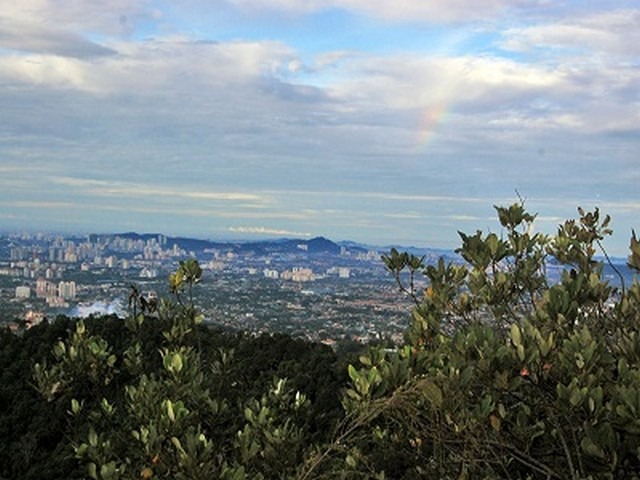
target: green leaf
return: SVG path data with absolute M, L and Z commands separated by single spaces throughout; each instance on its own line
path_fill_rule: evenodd
M 511 339 L 513 343 L 516 347 L 520 345 L 521 345 L 522 341 L 520 327 L 516 324 L 512 324 L 511 327 Z
M 185 452 L 182 446 L 180 441 L 177 437 L 173 436 L 172 438 L 171 436 L 171 442 L 179 453 L 181 454 L 185 454 Z
M 574 387 L 572 391 L 571 392 L 569 400 L 571 405 L 575 407 L 575 406 L 579 405 L 582 401 L 583 397 L 581 390 L 577 387 Z
M 78 447 L 75 448 L 76 458 L 81 459 L 85 455 L 88 450 L 89 446 L 85 443 L 81 443 Z
M 95 463 L 92 462 L 87 465 L 87 472 L 90 478 L 98 480 L 97 479 L 97 468 Z
M 500 419 L 495 415 L 490 415 L 490 417 L 489 417 L 491 425 L 494 430 L 498 432 L 500 431 L 501 423 Z
M 348 372 L 350 379 L 354 382 L 358 381 L 360 377 L 360 375 L 356 368 L 351 364 L 349 364 L 348 367 Z
M 172 354 L 170 365 L 171 367 L 171 371 L 178 373 L 182 370 L 183 366 L 183 362 L 181 354 L 176 352 Z
M 590 437 L 584 437 L 581 442 L 581 447 L 584 452 L 591 456 L 603 459 L 605 458 L 605 454 L 602 448 L 597 445 Z
M 346 391 L 346 395 L 355 400 L 361 400 L 362 396 L 355 391 L 356 390 L 351 389 L 347 389 Z
M 89 444 L 93 447 L 97 447 L 98 443 L 98 436 L 94 429 L 92 428 L 91 428 L 88 435 Z
M 426 399 L 430 402 L 433 407 L 438 408 L 442 406 L 443 401 L 443 397 L 442 390 L 434 383 L 428 379 L 421 379 L 417 385 L 420 390 L 424 395 Z
M 75 398 L 71 400 L 71 410 L 74 415 L 76 415 L 81 411 L 82 407 L 81 403 L 76 400 Z
M 368 367 L 372 365 L 371 359 L 367 356 L 365 355 L 361 355 L 359 358 L 359 360 L 363 365 L 368 366 Z
M 168 398 L 165 402 L 168 418 L 173 422 L 175 422 L 175 415 L 174 411 L 173 404 L 170 399 L 169 401 Z
M 116 466 L 114 461 L 108 463 L 101 466 L 100 471 L 100 475 L 103 480 L 109 480 L 115 477 L 116 470 Z

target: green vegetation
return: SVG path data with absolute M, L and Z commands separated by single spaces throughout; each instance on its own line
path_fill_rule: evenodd
M 42 324 L 16 336 L 5 331 L 1 342 L 2 380 L 0 396 L 4 409 L 0 425 L 0 478 L 257 478 L 261 472 L 270 479 L 277 468 L 289 472 L 302 457 L 304 441 L 325 442 L 340 412 L 340 390 L 347 379 L 336 374 L 346 369 L 335 365 L 336 357 L 331 348 L 280 335 L 254 337 L 220 332 L 198 325 L 199 315 L 189 298 L 201 272 L 195 261 L 183 262 L 169 282 L 175 302 L 161 302 L 154 312 L 132 291 L 131 317 L 124 321 L 116 317 L 96 318 L 76 322 L 62 317 L 50 325 Z
M 565 221 L 552 236 L 532 232 L 535 219 L 521 204 L 496 208 L 503 233 L 460 234 L 462 264 L 425 265 L 422 258 L 393 250 L 382 258 L 400 288 L 415 302 L 404 344 L 391 348 L 371 346 L 351 359 L 339 358 L 327 347 L 279 335 L 253 337 L 226 334 L 200 326 L 201 315 L 192 300 L 202 273 L 196 261 L 183 261 L 168 282 L 173 298 L 150 306 L 132 289 L 129 319 L 111 317 L 77 322 L 64 318 L 17 335 L 4 332 L 0 341 L 0 402 L 6 406 L 0 420 L 0 478 L 189 479 L 464 478 L 640 478 L 640 282 L 614 289 L 602 279 L 603 265 L 595 259 L 609 230 L 609 218 L 579 209 L 579 219 Z M 629 267 L 640 272 L 640 241 L 632 234 Z M 560 281 L 551 284 L 545 270 L 552 261 L 565 267 Z M 418 288 L 417 276 L 426 278 L 426 289 Z
M 458 251 L 467 264 L 424 266 L 417 257 L 393 251 L 383 259 L 399 284 L 416 302 L 406 345 L 394 351 L 374 350 L 360 358 L 360 368 L 350 367 L 351 386 L 343 399 L 346 416 L 336 441 L 324 449 L 324 459 L 342 456 L 354 479 L 359 474 L 391 478 L 637 478 L 640 474 L 640 285 L 636 280 L 629 288 L 616 292 L 600 278 L 603 266 L 593 258 L 609 231 L 609 217 L 601 218 L 599 212 L 580 212 L 580 219 L 564 222 L 553 237 L 532 233 L 533 217 L 519 204 L 496 209 L 505 234 L 461 234 L 462 246 Z M 567 268 L 558 284 L 549 284 L 544 272 L 547 261 L 558 261 Z M 629 266 L 640 271 L 640 248 L 634 233 Z M 417 272 L 423 272 L 430 282 L 425 292 L 416 292 L 412 282 Z

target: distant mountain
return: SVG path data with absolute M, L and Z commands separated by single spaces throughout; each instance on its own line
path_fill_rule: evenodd
M 442 256 L 449 259 L 455 259 L 460 258 L 451 250 L 437 249 L 422 247 L 390 245 L 386 246 L 374 246 L 351 241 L 345 241 L 335 242 L 325 237 L 320 236 L 309 239 L 284 238 L 254 241 L 219 241 L 207 240 L 184 237 L 171 237 L 156 233 L 143 233 L 128 232 L 119 234 L 105 235 L 99 237 L 118 237 L 130 239 L 147 241 L 153 239 L 163 239 L 166 248 L 170 248 L 175 244 L 182 249 L 198 253 L 207 250 L 216 250 L 246 255 L 287 254 L 305 253 L 313 255 L 318 254 L 339 255 L 342 249 L 345 248 L 352 253 L 365 253 L 372 250 L 382 253 L 387 252 L 394 247 L 401 251 L 407 251 L 420 256 L 424 255 L 427 259 L 438 258 Z
M 352 241 L 339 241 L 338 245 L 347 249 L 352 252 L 365 253 L 369 251 L 384 251 L 384 249 L 378 246 L 375 246 Z
M 167 237 L 166 246 L 170 247 L 175 244 L 179 247 L 187 251 L 192 251 L 197 252 L 212 248 L 214 248 L 215 243 L 208 240 L 197 239 L 185 237 Z
M 302 239 L 286 239 L 257 241 L 235 244 L 239 251 L 246 253 L 252 251 L 257 254 L 272 253 L 298 253 L 305 252 L 309 254 L 340 254 L 341 248 L 339 245 L 332 241 L 323 237 L 316 237 L 308 240 Z M 218 244 L 222 246 L 230 244 Z
M 141 240 L 146 241 L 154 238 L 156 239 L 164 235 L 157 233 L 144 233 L 142 234 L 134 232 L 124 232 L 126 233 L 108 234 L 104 234 L 96 235 L 101 238 L 104 237 L 117 237 L 129 239 L 134 240 Z
M 316 237 L 305 242 L 310 253 L 328 253 L 339 254 L 341 250 L 340 246 L 332 241 L 327 239 L 323 237 Z
M 162 238 L 167 239 L 165 244 L 168 248 L 175 244 L 184 250 L 198 252 L 214 249 L 239 253 L 269 254 L 278 253 L 298 253 L 305 252 L 309 254 L 340 254 L 341 250 L 340 245 L 324 237 L 317 237 L 310 239 L 282 239 L 240 242 L 242 241 L 231 242 L 204 240 L 185 237 L 170 237 L 159 234 L 141 234 L 133 232 L 109 235 L 109 237 L 117 237 L 135 240 L 141 240 L 145 241 Z

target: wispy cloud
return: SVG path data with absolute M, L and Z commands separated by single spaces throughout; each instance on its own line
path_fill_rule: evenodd
M 88 59 L 115 54 L 114 50 L 87 40 L 78 34 L 59 29 L 50 29 L 40 25 L 36 26 L 26 23 L 10 23 L 0 17 L 0 46 L 6 49 L 13 50 L 20 53 L 46 54 L 84 59 Z M 31 30 L 31 34 L 26 37 L 25 32 Z
M 449 215 L 444 217 L 450 220 L 451 220 L 467 222 L 472 221 L 477 222 L 481 221 L 484 222 L 493 220 L 493 217 L 482 217 L 470 215 Z
M 252 212 L 230 209 L 195 208 L 188 206 L 169 207 L 164 205 L 132 204 L 124 204 L 120 205 L 91 202 L 36 201 L 21 200 L 17 201 L 0 201 L 0 206 L 12 209 L 28 209 L 70 211 L 80 211 L 95 212 L 106 211 L 118 213 L 124 216 L 128 214 L 154 214 L 164 218 L 175 217 L 179 218 L 192 217 L 235 219 L 275 219 L 304 220 L 308 219 L 308 214 L 301 212 L 282 210 L 267 212 Z M 8 219 L 15 214 L 6 214 Z M 24 214 L 19 216 L 24 219 Z
M 308 196 L 329 199 L 341 197 L 344 198 L 373 199 L 385 202 L 389 201 L 398 202 L 421 202 L 444 203 L 472 203 L 485 205 L 487 202 L 487 196 L 470 197 L 462 195 L 431 195 L 411 194 L 357 191 L 347 191 L 327 190 L 323 191 L 301 190 L 267 190 L 263 192 L 271 196 L 292 197 L 306 197 Z M 500 198 L 498 202 L 512 202 L 514 198 Z
M 585 59 L 592 58 L 596 61 L 600 61 L 600 55 L 623 57 L 636 56 L 640 54 L 640 9 L 620 9 L 616 10 L 592 13 L 587 12 L 564 19 L 528 26 L 506 29 L 503 34 L 504 40 L 501 44 L 503 48 L 523 52 L 528 52 L 537 50 L 538 54 L 548 52 L 549 48 L 553 49 L 551 54 L 572 57 L 579 56 Z M 625 32 L 624 36 L 619 34 Z
M 68 209 L 83 208 L 73 202 L 57 201 L 47 201 L 25 200 L 18 200 L 14 201 L 4 201 L 0 202 L 0 205 L 11 208 L 28 209 Z
M 239 227 L 229 227 L 228 231 L 236 233 L 245 234 L 269 235 L 272 236 L 284 236 L 305 237 L 309 237 L 313 234 L 305 232 L 299 232 L 281 229 L 277 229 L 264 227 L 261 226 L 257 227 L 247 227 L 241 226 Z
M 22 220 L 26 219 L 26 216 L 24 215 L 7 214 L 7 213 L 0 212 L 0 219 L 11 220 L 16 220 L 20 219 Z
M 253 193 L 239 192 L 229 192 L 199 191 L 187 185 L 178 188 L 167 186 L 120 182 L 72 177 L 52 177 L 50 182 L 78 189 L 82 193 L 94 196 L 119 197 L 179 198 L 209 201 L 248 202 L 269 202 L 270 199 L 266 196 Z
M 17 24 L 23 26 L 23 34 L 27 37 L 33 36 L 34 32 L 49 29 L 55 26 L 61 31 L 99 32 L 103 34 L 119 36 L 130 34 L 138 22 L 153 20 L 159 20 L 161 12 L 153 7 L 151 2 L 142 2 L 138 0 L 113 0 L 109 2 L 104 2 L 92 0 L 82 1 L 75 0 L 60 2 L 49 0 L 31 0 L 27 3 L 23 2 L 13 2 L 5 4 L 0 15 L 0 25 Z

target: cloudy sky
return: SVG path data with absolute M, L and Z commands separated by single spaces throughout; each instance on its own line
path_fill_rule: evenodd
M 508 205 L 522 197 L 531 211 L 539 213 L 538 229 L 551 232 L 561 219 L 576 216 L 576 207 L 599 208 L 613 217 L 614 238 L 606 244 L 616 254 L 625 254 L 631 229 L 640 230 L 640 8 L 637 0 L 151 0 L 0 0 L 0 230 L 35 230 L 89 232 L 130 231 L 191 235 L 206 238 L 248 238 L 324 235 L 335 240 L 456 247 L 458 231 L 498 231 L 492 205 Z

